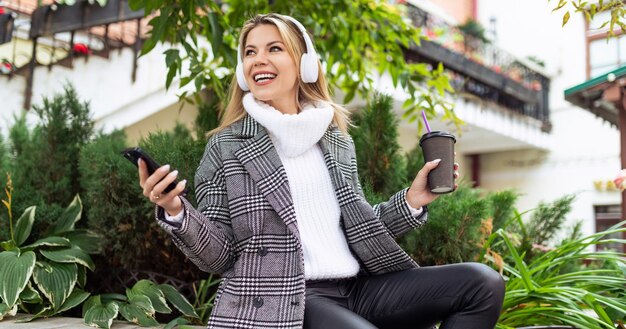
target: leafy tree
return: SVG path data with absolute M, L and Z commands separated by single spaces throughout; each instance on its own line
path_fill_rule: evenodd
M 597 13 L 608 11 L 610 12 L 611 16 L 609 20 L 604 22 L 601 26 L 602 29 L 609 24 L 608 37 L 615 37 L 616 24 L 620 28 L 623 33 L 626 33 L 626 23 L 624 19 L 626 15 L 626 4 L 621 0 L 610 0 L 606 1 L 602 0 L 591 4 L 586 1 L 580 0 L 575 1 L 559 0 L 557 5 L 552 12 L 565 10 L 562 21 L 562 25 L 565 26 L 569 20 L 571 15 L 571 10 L 575 13 L 582 13 L 588 21 L 591 21 Z
M 446 91 L 453 91 L 441 67 L 432 70 L 428 64 L 407 62 L 404 53 L 405 49 L 420 43 L 419 30 L 403 19 L 401 6 L 392 6 L 384 1 L 350 0 L 293 1 L 283 0 L 269 1 L 253 0 L 248 1 L 236 0 L 210 1 L 186 0 L 130 0 L 132 9 L 145 9 L 147 14 L 153 14 L 150 24 L 152 29 L 143 49 L 144 54 L 150 51 L 160 42 L 175 45 L 165 51 L 168 72 L 166 86 L 170 86 L 177 75 L 181 86 L 193 83 L 198 91 L 208 85 L 222 102 L 227 101 L 226 92 L 236 64 L 236 49 L 240 27 L 246 19 L 257 13 L 275 12 L 288 14 L 300 20 L 314 36 L 316 48 L 325 64 L 331 88 L 345 92 L 344 102 L 348 102 L 358 93 L 367 99 L 374 82 L 373 72 L 386 73 L 390 75 L 395 86 L 402 86 L 411 97 L 405 102 L 406 116 L 415 121 L 419 109 L 424 109 L 433 116 L 437 107 L 444 109 L 444 117 L 458 124 L 459 120 L 442 97 Z M 208 47 L 198 40 L 202 37 L 209 41 Z M 187 97 L 185 91 L 180 97 Z

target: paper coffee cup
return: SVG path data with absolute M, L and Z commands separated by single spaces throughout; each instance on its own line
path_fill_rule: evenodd
M 420 140 L 420 145 L 422 149 L 424 158 L 427 163 L 436 159 L 441 159 L 439 165 L 428 174 L 428 184 L 432 193 L 440 194 L 449 193 L 454 190 L 454 145 L 456 141 L 454 135 L 443 131 L 433 131 L 423 135 Z

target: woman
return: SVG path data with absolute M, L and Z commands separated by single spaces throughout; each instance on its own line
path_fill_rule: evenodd
M 497 320 L 503 297 L 503 281 L 496 272 L 479 263 L 419 268 L 393 239 L 424 223 L 427 217 L 426 205 L 438 197 L 426 189 L 427 173 L 438 165 L 438 160 L 426 163 L 408 189 L 401 190 L 388 201 L 372 207 L 365 200 L 359 185 L 353 142 L 346 132 L 348 121 L 346 110 L 331 101 L 319 60 L 304 27 L 289 16 L 270 14 L 255 16 L 242 27 L 237 72 L 231 88 L 231 98 L 220 125 L 210 139 L 194 179 L 199 209 L 195 209 L 180 195 L 187 182 L 182 181 L 168 194 L 161 193 L 178 175 L 167 164 L 148 177 L 144 162 L 138 167 L 144 195 L 157 205 L 157 220 L 183 252 L 202 270 L 220 274 L 222 278 L 208 328 L 427 328 L 442 321 L 442 328 L 492 328 Z

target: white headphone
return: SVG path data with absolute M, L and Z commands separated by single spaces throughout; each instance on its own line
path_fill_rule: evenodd
M 302 34 L 306 45 L 306 53 L 303 53 L 300 62 L 300 72 L 301 78 L 304 83 L 315 83 L 318 79 L 318 66 L 317 61 L 318 59 L 312 42 L 306 30 L 302 24 L 291 16 L 281 15 L 284 18 L 294 23 L 298 28 Z M 237 59 L 236 76 L 239 87 L 244 91 L 249 91 L 249 88 L 245 80 L 241 52 L 241 43 L 237 49 Z

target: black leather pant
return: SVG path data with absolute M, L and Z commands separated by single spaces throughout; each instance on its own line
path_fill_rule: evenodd
M 380 275 L 360 277 L 340 280 L 307 281 L 306 290 L 304 329 L 413 329 L 432 328 L 435 324 L 440 323 L 440 329 L 462 328 L 467 329 L 485 329 L 494 327 L 500 314 L 505 290 L 504 282 L 498 273 L 485 265 L 476 263 L 462 263 L 449 265 L 425 267 Z

